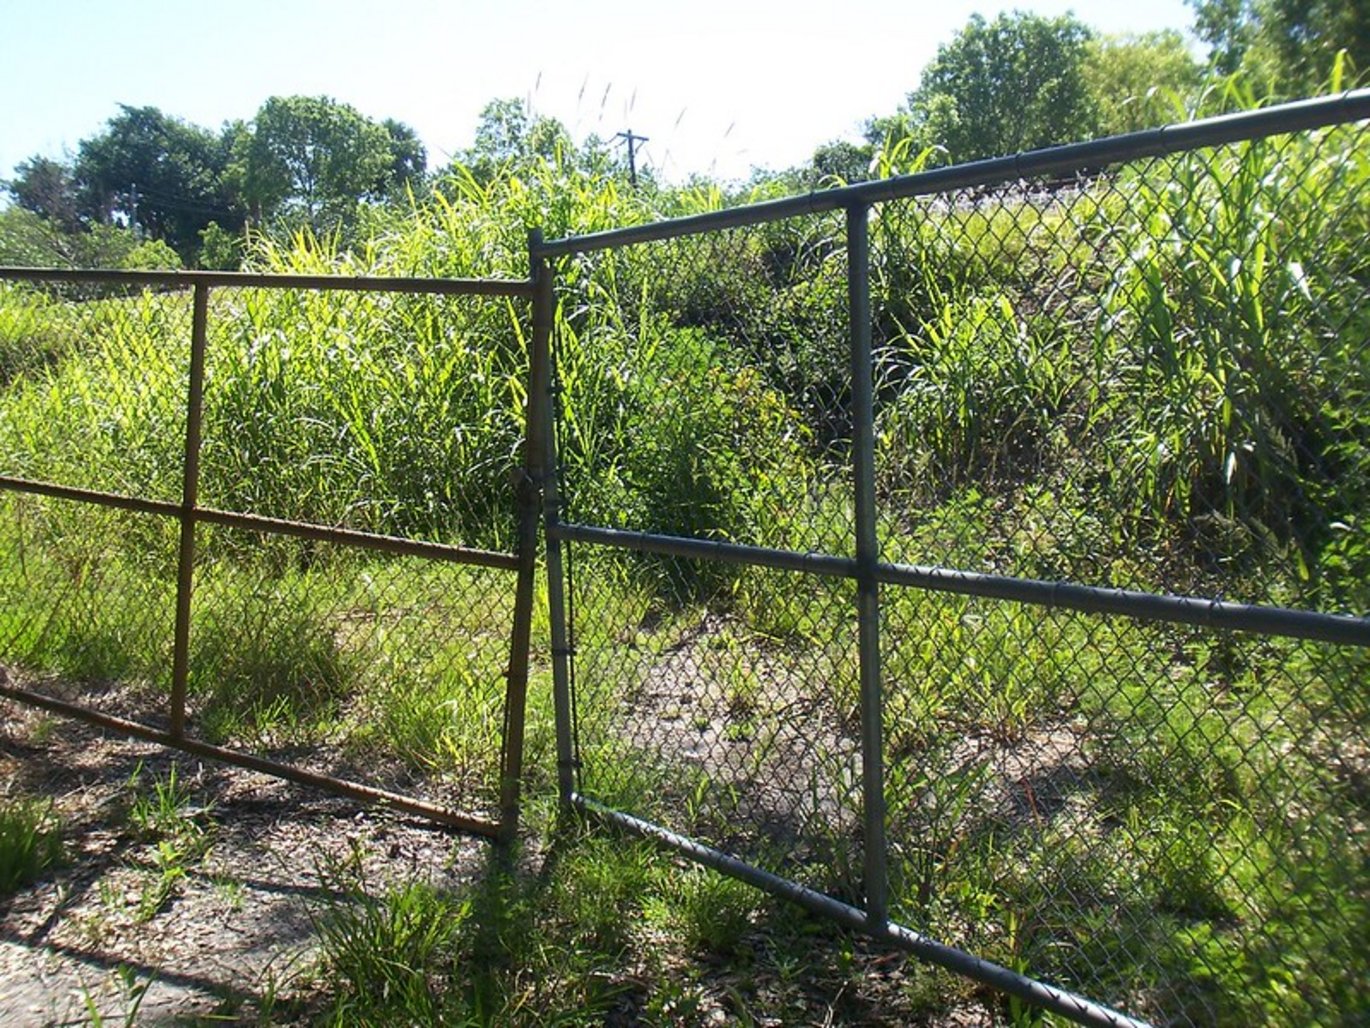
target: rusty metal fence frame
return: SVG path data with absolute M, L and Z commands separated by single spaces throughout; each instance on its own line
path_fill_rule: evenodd
M 556 440 L 546 441 L 543 509 L 551 625 L 559 787 L 562 803 L 582 814 L 655 841 L 678 854 L 968 978 L 1082 1024 L 1136 1025 L 1142 1022 L 1079 995 L 983 959 L 889 920 L 879 617 L 881 586 L 1011 601 L 1052 609 L 1370 647 L 1370 619 L 1265 605 L 982 573 L 947 567 L 882 562 L 876 540 L 869 214 L 878 203 L 1050 176 L 1068 177 L 1131 161 L 1370 119 L 1370 89 L 974 163 L 649 224 L 546 242 L 535 234 L 531 243 L 535 280 L 545 284 L 554 274 L 550 262 L 642 244 L 754 226 L 806 214 L 845 211 L 850 378 L 853 427 L 851 468 L 855 505 L 855 558 L 565 522 L 558 487 Z M 844 902 L 662 826 L 605 805 L 580 792 L 573 663 L 576 652 L 575 626 L 569 613 L 564 549 L 574 544 L 665 557 L 721 562 L 853 580 L 857 587 L 856 618 L 858 639 L 864 903 Z M 555 385 L 544 366 L 532 386 L 551 403 Z M 549 304 L 547 292 L 539 290 L 537 304 Z M 552 310 L 538 306 L 544 322 Z
M 179 529 L 172 677 L 166 728 L 113 715 L 2 681 L 0 694 L 16 701 L 177 750 L 422 817 L 480 835 L 509 839 L 517 832 L 536 561 L 538 501 L 527 485 L 537 479 L 539 446 L 525 446 L 523 473 L 517 487 L 519 510 L 518 545 L 515 552 L 498 552 L 212 508 L 198 503 L 202 405 L 211 289 L 248 288 L 532 299 L 533 280 L 387 278 L 193 271 L 106 271 L 0 268 L 0 283 L 73 284 L 111 288 L 148 288 L 192 291 L 193 306 L 180 503 L 176 503 L 1 475 L 0 490 L 60 499 L 177 520 Z M 203 741 L 186 732 L 186 702 L 195 560 L 195 529 L 198 524 L 216 525 L 430 560 L 509 571 L 515 574 L 515 595 L 506 679 L 501 745 L 498 819 L 474 816 L 432 802 Z M 526 420 L 530 438 L 537 439 L 546 412 L 531 393 Z M 532 359 L 537 364 L 538 339 L 547 337 L 534 334 Z

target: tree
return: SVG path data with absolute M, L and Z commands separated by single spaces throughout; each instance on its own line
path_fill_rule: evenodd
M 1305 94 L 1316 89 L 1327 77 L 1337 51 L 1346 50 L 1355 70 L 1362 75 L 1370 70 L 1370 0 L 1187 0 L 1196 15 L 1195 32 L 1210 46 L 1209 61 L 1215 69 L 1227 75 L 1242 69 L 1258 80 L 1270 81 L 1284 94 Z
M 1203 79 L 1204 69 L 1191 55 L 1183 36 L 1178 31 L 1167 30 L 1133 36 L 1097 37 L 1090 41 L 1083 71 L 1085 81 L 1097 112 L 1099 130 L 1104 135 L 1136 131 L 1185 119 L 1185 103 L 1196 94 Z
M 875 152 L 872 145 L 861 145 L 841 140 L 835 140 L 817 147 L 812 158 L 814 178 L 819 182 L 836 180 L 846 184 L 870 179 L 870 166 Z
M 224 182 L 230 154 L 223 136 L 164 114 L 157 108 L 120 105 L 120 113 L 108 122 L 103 132 L 80 143 L 73 171 L 81 214 L 91 222 L 118 222 L 171 245 L 184 259 L 198 251 L 201 232 L 212 219 L 228 225 L 242 224 Z
M 375 192 L 388 195 L 406 187 L 418 187 L 422 182 L 427 172 L 427 151 L 411 126 L 388 117 L 380 123 L 389 138 L 390 161 L 382 181 L 378 183 Z
M 271 97 L 259 108 L 250 130 L 238 142 L 243 193 L 258 220 L 279 215 L 303 220 L 317 228 L 332 228 L 351 217 L 360 201 L 381 198 L 395 161 L 391 133 L 350 106 L 327 97 Z
M 952 41 L 942 46 L 922 75 L 918 89 L 909 95 L 906 110 L 919 146 L 944 145 L 956 161 L 1003 155 L 1087 137 L 1097 129 L 1097 113 L 1083 74 L 1092 32 L 1072 16 L 1052 18 L 1016 11 L 989 22 L 975 14 Z
M 575 147 L 567 130 L 557 119 L 532 113 L 525 102 L 517 98 L 491 100 L 482 110 L 472 147 L 458 155 L 453 163 L 466 167 L 479 179 L 487 180 L 496 176 L 500 170 L 536 158 L 553 160 L 558 157 L 569 158 L 575 154 Z
M 115 225 L 99 224 L 73 231 L 66 231 L 53 220 L 31 210 L 16 206 L 0 211 L 0 265 L 47 267 L 125 269 L 178 269 L 182 263 L 177 253 L 161 240 L 142 240 L 130 229 Z
M 76 185 L 70 165 L 41 156 L 35 156 L 15 166 L 15 176 L 4 185 L 19 207 L 51 221 L 64 231 L 70 232 L 78 230 L 81 226 Z

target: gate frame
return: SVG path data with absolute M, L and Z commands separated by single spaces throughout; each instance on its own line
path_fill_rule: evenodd
M 198 504 L 199 467 L 209 292 L 216 287 L 533 299 L 534 280 L 355 277 L 204 271 L 109 271 L 0 267 L 0 282 L 71 283 L 192 290 L 193 304 L 181 500 L 176 503 L 0 475 L 0 491 L 42 496 L 176 519 L 180 525 L 172 672 L 167 729 L 106 713 L 0 680 L 0 696 L 179 751 L 385 807 L 503 842 L 513 839 L 518 829 L 532 613 L 534 603 L 538 507 L 535 495 L 523 483 L 536 480 L 537 455 L 527 442 L 538 434 L 545 410 L 530 391 L 524 445 L 524 477 L 517 490 L 519 522 L 517 551 L 505 553 L 204 507 Z M 387 553 L 516 572 L 499 765 L 499 811 L 497 819 L 475 816 L 415 797 L 210 743 L 187 734 L 185 717 L 195 556 L 195 526 L 203 523 L 270 533 Z

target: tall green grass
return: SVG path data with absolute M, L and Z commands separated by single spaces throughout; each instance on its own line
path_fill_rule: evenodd
M 1354 126 L 1137 164 L 1061 193 L 885 206 L 873 223 L 881 554 L 889 560 L 1363 611 L 1370 577 L 1366 322 L 1367 155 Z M 922 928 L 1159 1017 L 1176 1008 L 1203 1022 L 1328 1018 L 1358 1001 L 1346 984 L 1365 962 L 1347 942 L 1367 924 L 1352 839 L 1365 799 L 1346 783 L 1348 743 L 1365 726 L 1361 660 L 1284 643 L 1255 645 L 1049 611 L 885 589 L 888 778 L 898 913 Z M 853 535 L 844 245 L 837 219 L 822 217 L 639 247 L 558 265 L 557 426 L 568 520 L 847 555 Z M 201 498 L 214 506 L 507 549 L 516 531 L 511 473 L 521 464 L 529 311 L 517 302 L 219 289 L 212 308 Z M 208 529 L 201 536 L 191 653 L 192 716 L 212 738 L 270 748 L 327 744 L 338 758 L 468 789 L 494 779 L 512 579 L 506 576 Z M 849 582 L 796 585 L 793 574 L 630 556 L 592 557 L 575 548 L 581 757 L 597 791 L 782 862 L 738 811 L 741 786 L 623 729 L 656 669 L 685 651 L 721 699 L 718 721 L 740 778 L 765 771 L 776 718 L 805 711 L 823 742 L 780 771 L 817 794 L 856 795 L 841 753 L 857 710 Z M 177 293 L 70 300 L 12 287 L 0 293 L 0 468 L 7 473 L 178 499 L 188 351 L 188 298 Z M 6 663 L 95 685 L 114 680 L 165 695 L 177 539 L 173 522 L 17 497 L 0 503 L 0 641 Z M 550 161 L 484 181 L 459 174 L 427 200 L 369 214 L 368 235 L 350 251 L 309 236 L 259 243 L 258 268 L 316 273 L 523 276 L 528 226 L 559 236 L 718 206 L 717 190 L 631 193 Z M 325 928 L 342 1020 L 394 1012 L 492 1017 L 576 996 L 601 1013 L 616 1001 L 596 984 L 537 987 L 488 967 L 467 973 L 482 911 L 421 888 L 358 901 Z M 641 913 L 713 952 L 733 954 L 757 912 L 713 880 L 687 876 Z M 859 867 L 846 825 L 813 819 L 805 845 L 825 859 L 823 887 L 858 897 Z M 570 895 L 556 898 L 558 918 L 609 946 L 625 943 L 623 930 Z M 552 731 L 539 706 L 529 752 L 544 774 Z M 404 956 L 393 968 L 375 965 L 366 939 Z M 603 871 L 617 886 L 641 874 Z

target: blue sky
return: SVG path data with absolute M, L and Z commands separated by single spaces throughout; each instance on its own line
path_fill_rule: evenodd
M 481 107 L 492 97 L 525 96 L 537 111 L 560 118 L 579 139 L 592 131 L 607 137 L 628 127 L 650 138 L 642 156 L 666 176 L 675 180 L 696 172 L 743 178 L 752 166 L 783 167 L 802 162 L 821 141 L 856 136 L 865 117 L 893 110 L 917 81 L 918 71 L 974 12 L 991 16 L 1013 6 L 1053 15 L 1070 11 L 1103 32 L 1122 33 L 1191 26 L 1192 16 L 1182 0 L 1020 0 L 1018 4 L 791 0 L 787 2 L 620 0 L 532 0 L 364 3 L 353 0 L 238 0 L 204 3 L 158 0 L 0 0 L 0 94 L 8 98 L 0 135 L 0 177 L 33 153 L 59 157 L 100 128 L 121 103 L 152 106 L 209 127 L 251 115 L 268 95 L 325 94 L 347 102 L 373 118 L 394 117 L 415 126 L 435 163 L 469 143 Z

